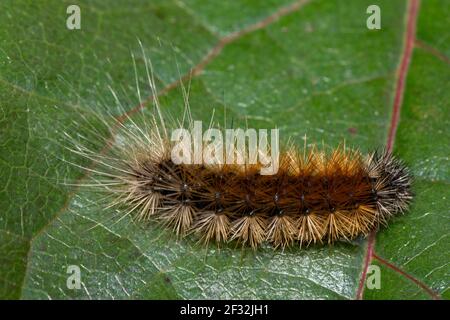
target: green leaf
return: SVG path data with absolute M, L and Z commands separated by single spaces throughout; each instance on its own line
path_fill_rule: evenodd
M 354 299 L 361 291 L 359 287 L 366 260 L 368 241 L 363 240 L 331 246 L 275 251 L 267 246 L 255 252 L 228 247 L 220 249 L 199 247 L 192 236 L 178 241 L 171 232 L 154 225 L 144 226 L 127 219 L 117 221 L 116 210 L 104 210 L 97 194 L 86 188 L 73 188 L 63 185 L 67 180 L 87 181 L 86 172 L 68 164 L 81 161 L 65 149 L 64 131 L 76 137 L 86 136 L 93 149 L 102 150 L 99 140 L 81 125 L 86 119 L 97 127 L 101 126 L 94 114 L 111 113 L 118 115 L 139 105 L 132 54 L 135 58 L 142 97 L 150 96 L 139 39 L 153 63 L 162 106 L 174 116 L 183 109 L 179 78 L 194 69 L 190 94 L 194 119 L 209 121 L 214 107 L 217 122 L 228 119 L 257 128 L 280 128 L 283 141 L 290 136 L 302 146 L 305 133 L 310 141 L 336 146 L 344 139 L 348 145 L 367 151 L 385 145 L 390 128 L 399 67 L 403 56 L 409 5 L 404 1 L 297 1 L 186 1 L 75 1 L 81 8 L 81 30 L 66 29 L 67 6 L 75 2 L 55 0 L 40 1 L 4 0 L 0 5 L 0 142 L 0 298 L 147 298 L 151 299 L 178 298 Z M 377 234 L 372 263 L 381 266 L 381 289 L 364 290 L 364 299 L 448 297 L 448 186 L 449 94 L 445 84 L 450 81 L 448 31 L 449 5 L 437 0 L 422 1 L 417 24 L 417 42 L 406 77 L 406 85 L 394 150 L 409 164 L 416 178 L 416 198 L 410 211 Z M 366 9 L 372 3 L 381 7 L 382 30 L 368 30 Z M 69 265 L 80 266 L 82 289 L 74 290 L 66 287 Z M 122 106 L 118 106 L 109 88 L 115 90 Z
M 448 203 L 450 196 L 449 148 L 447 142 L 450 138 L 450 121 L 449 108 L 450 94 L 446 87 L 450 80 L 450 45 L 444 40 L 448 35 L 448 19 L 450 12 L 450 6 L 438 1 L 422 1 L 417 29 L 416 46 L 413 53 L 396 142 L 396 151 L 410 166 L 415 176 L 415 191 L 416 197 L 409 213 L 400 218 L 385 231 L 379 234 L 376 244 L 376 253 L 389 261 L 433 292 L 424 296 L 423 288 L 409 284 L 409 289 L 403 284 L 404 280 L 395 275 L 396 279 L 385 281 L 388 294 L 384 296 L 383 291 L 366 291 L 366 298 L 380 298 L 391 297 L 396 299 L 442 297 L 448 299 L 450 295 L 448 279 L 449 275 L 449 210 Z

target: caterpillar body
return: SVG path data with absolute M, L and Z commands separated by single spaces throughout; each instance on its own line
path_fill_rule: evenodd
M 406 210 L 412 198 L 411 185 L 411 176 L 403 163 L 386 150 L 374 152 L 364 156 L 358 151 L 341 146 L 329 152 L 313 146 L 304 151 L 293 146 L 281 153 L 278 171 L 272 175 L 260 175 L 260 164 L 177 164 L 172 160 L 171 151 L 174 144 L 168 137 L 166 126 L 154 114 L 150 124 L 141 128 L 130 119 L 131 125 L 126 127 L 119 120 L 114 121 L 121 128 L 120 139 L 112 144 L 108 154 L 104 155 L 77 144 L 71 151 L 97 162 L 98 168 L 89 170 L 96 174 L 95 184 L 111 196 L 107 206 L 120 206 L 124 216 L 131 214 L 139 221 L 152 221 L 159 222 L 173 230 L 178 237 L 193 233 L 204 243 L 214 242 L 218 244 L 231 241 L 256 249 L 264 241 L 272 243 L 275 248 L 284 248 L 293 244 L 308 245 L 315 243 L 332 243 L 339 240 L 348 241 L 360 236 L 364 236 L 381 225 L 386 225 L 390 218 Z
M 151 60 L 144 58 L 148 81 L 152 93 L 153 113 L 146 113 L 139 89 L 137 73 L 135 65 L 137 91 L 142 115 L 141 124 L 137 124 L 126 111 L 120 118 L 96 114 L 115 141 L 105 138 L 105 132 L 88 122 L 86 130 L 91 132 L 101 146 L 107 146 L 108 154 L 93 150 L 66 133 L 73 147 L 68 147 L 72 152 L 93 162 L 94 167 L 85 167 L 75 164 L 91 173 L 93 184 L 87 184 L 107 193 L 105 208 L 119 207 L 123 217 L 133 215 L 138 222 L 159 222 L 173 230 L 178 237 L 193 233 L 204 243 L 214 242 L 218 244 L 231 241 L 255 249 L 265 241 L 272 243 L 275 248 L 283 248 L 295 244 L 304 245 L 330 243 L 341 240 L 348 241 L 360 236 L 365 236 L 382 225 L 386 225 L 390 218 L 405 211 L 413 197 L 411 187 L 412 178 L 407 167 L 388 150 L 373 152 L 365 156 L 361 152 L 347 148 L 343 145 L 330 151 L 312 146 L 307 147 L 305 138 L 303 150 L 292 144 L 278 155 L 278 170 L 271 175 L 262 175 L 261 164 L 248 161 L 249 154 L 239 154 L 244 164 L 223 163 L 217 160 L 214 164 L 189 164 L 173 162 L 172 152 L 174 145 L 167 128 L 180 128 L 193 129 L 195 125 L 190 110 L 188 92 L 180 79 L 184 102 L 184 113 L 180 120 L 170 121 L 173 117 L 163 116 L 156 88 Z M 119 106 L 122 106 L 116 94 L 111 90 Z

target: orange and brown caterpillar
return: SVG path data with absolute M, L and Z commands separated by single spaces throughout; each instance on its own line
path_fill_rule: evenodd
M 304 244 L 352 239 L 360 235 L 366 235 L 381 223 L 386 223 L 391 216 L 403 211 L 411 198 L 409 175 L 400 162 L 387 153 L 374 153 L 364 160 L 358 152 L 337 150 L 327 155 L 313 149 L 305 160 L 293 153 L 283 155 L 279 171 L 273 175 L 260 175 L 258 165 L 224 165 L 216 167 L 197 165 L 174 164 L 170 158 L 164 157 L 156 161 L 145 157 L 128 165 L 129 176 L 124 179 L 125 202 L 139 205 L 138 216 L 145 219 L 153 215 L 170 227 L 180 236 L 192 231 L 198 234 L 205 243 L 211 240 L 218 242 L 234 240 L 255 248 L 266 239 L 276 247 L 290 245 L 297 241 Z
M 265 240 L 281 248 L 295 244 L 330 243 L 340 240 L 348 241 L 359 236 L 364 236 L 381 225 L 386 225 L 390 218 L 405 211 L 412 199 L 411 184 L 412 178 L 406 166 L 388 151 L 374 152 L 364 156 L 358 151 L 341 146 L 330 152 L 311 146 L 302 150 L 292 145 L 279 155 L 279 170 L 273 175 L 260 175 L 261 164 L 227 164 L 178 164 L 172 161 L 171 152 L 174 145 L 168 134 L 168 121 L 162 116 L 151 65 L 146 64 L 148 78 L 155 108 L 151 117 L 143 116 L 141 125 L 136 124 L 125 112 L 125 118 L 119 119 L 112 117 L 112 124 L 103 115 L 98 117 L 115 141 L 103 137 L 105 132 L 90 123 L 87 130 L 100 140 L 101 145 L 109 146 L 107 155 L 94 151 L 79 142 L 72 136 L 65 134 L 73 144 L 71 151 L 94 162 L 95 168 L 78 166 L 93 173 L 93 184 L 87 185 L 98 187 L 107 193 L 105 207 L 120 206 L 124 217 L 133 214 L 138 221 L 158 221 L 172 229 L 180 237 L 194 232 L 204 244 L 212 241 L 219 243 L 233 241 L 256 248 Z M 182 119 L 170 127 L 186 127 L 191 130 L 195 124 L 189 111 L 188 92 L 182 86 L 185 103 L 185 111 Z M 139 105 L 143 105 L 138 87 Z
M 350 240 L 360 236 L 364 236 L 407 208 L 412 198 L 410 174 L 402 162 L 386 151 L 376 152 L 364 156 L 358 151 L 341 146 L 329 153 L 314 147 L 301 151 L 294 146 L 280 154 L 278 173 L 271 175 L 260 175 L 260 164 L 213 164 L 177 164 L 172 161 L 170 152 L 174 144 L 168 137 L 166 127 L 154 116 L 149 126 L 141 128 L 131 121 L 131 126 L 126 127 L 121 124 L 120 142 L 114 143 L 108 155 L 101 155 L 79 145 L 71 150 L 94 161 L 101 167 L 91 171 L 96 174 L 95 184 L 114 197 L 105 205 L 121 207 L 125 215 L 132 214 L 140 221 L 158 221 L 172 229 L 180 237 L 194 232 L 204 244 L 212 241 L 219 243 L 233 241 L 256 248 L 265 240 L 281 248 L 295 244 L 306 245 L 313 243 L 332 243 L 339 240 Z

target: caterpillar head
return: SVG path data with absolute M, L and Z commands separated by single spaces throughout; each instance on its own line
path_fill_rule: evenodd
M 387 150 L 376 151 L 367 157 L 367 169 L 373 185 L 373 192 L 380 215 L 380 222 L 384 222 L 390 217 L 399 213 L 403 213 L 408 207 L 413 197 L 413 194 L 411 189 L 412 177 L 408 169 L 402 161 L 396 158 Z

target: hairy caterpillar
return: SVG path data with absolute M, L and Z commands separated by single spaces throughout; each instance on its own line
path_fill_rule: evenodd
M 114 119 L 113 125 L 104 120 L 113 136 L 120 129 L 116 143 L 105 142 L 111 146 L 108 154 L 101 154 L 77 143 L 69 150 L 95 162 L 96 168 L 84 168 L 95 174 L 94 185 L 108 194 L 107 207 L 118 206 L 124 211 L 123 217 L 132 214 L 139 221 L 157 221 L 170 228 L 180 237 L 194 232 L 203 243 L 233 241 L 256 249 L 264 240 L 272 243 L 275 248 L 289 246 L 293 244 L 330 243 L 341 240 L 347 241 L 366 234 L 382 225 L 386 225 L 389 218 L 406 210 L 412 198 L 410 174 L 404 164 L 387 151 L 374 152 L 364 157 L 359 151 L 341 146 L 329 152 L 315 147 L 300 149 L 294 146 L 287 147 L 280 155 L 278 172 L 271 175 L 260 175 L 261 164 L 249 164 L 247 155 L 241 155 L 245 159 L 244 164 L 223 163 L 207 164 L 188 164 L 174 162 L 171 154 L 174 144 L 170 138 L 168 121 L 162 117 L 153 79 L 149 77 L 156 112 L 142 125 L 138 125 L 127 115 L 129 125 L 125 126 L 122 120 Z M 177 124 L 192 129 L 194 124 L 190 115 L 187 94 L 183 87 L 186 107 L 184 116 Z
M 108 205 L 119 205 L 126 210 L 125 215 L 134 212 L 137 220 L 146 221 L 153 218 L 172 228 L 178 236 L 192 232 L 197 233 L 202 241 L 208 243 L 211 239 L 218 243 L 233 240 L 255 248 L 266 239 L 276 247 L 290 245 L 297 241 L 304 244 L 349 240 L 361 235 L 366 235 L 381 224 L 386 224 L 390 217 L 405 210 L 412 197 L 410 189 L 411 178 L 405 166 L 387 151 L 375 152 L 364 157 L 357 151 L 340 147 L 328 153 L 315 147 L 300 152 L 294 146 L 281 153 L 278 173 L 271 175 L 260 175 L 260 164 L 225 164 L 220 165 L 190 164 L 177 164 L 172 161 L 170 152 L 173 144 L 160 130 L 160 125 L 154 121 L 151 131 L 123 129 L 123 142 L 114 145 L 109 155 L 97 154 L 79 145 L 73 151 L 99 163 L 103 169 L 92 170 L 98 175 L 103 176 L 96 184 L 115 197 Z

